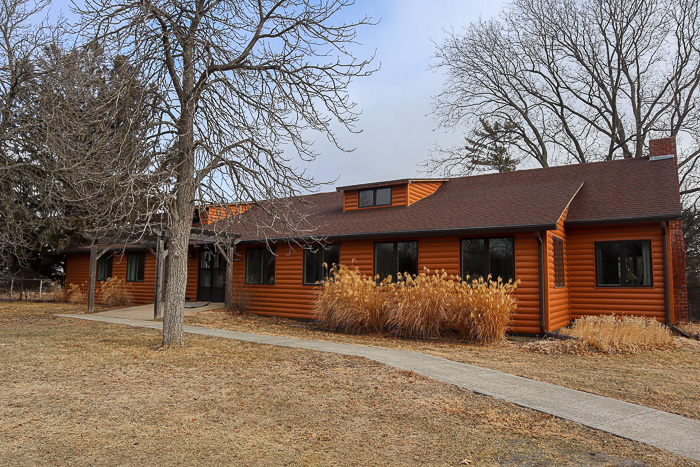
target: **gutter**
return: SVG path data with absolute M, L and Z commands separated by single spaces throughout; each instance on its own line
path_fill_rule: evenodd
M 535 235 L 538 245 L 539 280 L 540 324 L 540 330 L 542 335 L 547 335 L 545 320 L 546 317 L 545 312 L 545 284 L 544 251 L 544 246 L 541 231 L 536 231 Z
M 320 234 L 316 236 L 311 235 L 304 237 L 292 237 L 286 236 L 282 237 L 258 238 L 245 239 L 241 240 L 241 244 L 245 245 L 262 243 L 267 241 L 272 242 L 281 242 L 293 240 L 306 241 L 314 241 L 318 239 L 334 240 L 375 238 L 378 239 L 404 237 L 408 238 L 423 237 L 433 237 L 451 235 L 470 235 L 481 234 L 485 235 L 496 234 L 517 233 L 530 232 L 541 229 L 548 230 L 553 230 L 557 228 L 557 223 L 552 224 L 540 224 L 505 226 L 492 226 L 468 228 L 452 228 L 420 230 L 389 231 L 379 232 L 356 233 L 344 234 Z
M 670 317 L 670 297 L 669 282 L 668 259 L 668 239 L 666 223 L 661 221 L 662 241 L 663 268 L 664 282 L 664 296 L 665 318 L 665 324 L 669 329 L 686 338 L 692 338 L 689 334 L 672 324 Z

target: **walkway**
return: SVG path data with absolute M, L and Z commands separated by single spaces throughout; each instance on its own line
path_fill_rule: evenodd
M 152 302 L 151 304 L 141 305 L 124 308 L 105 311 L 92 314 L 91 316 L 96 316 L 118 318 L 143 321 L 148 321 L 153 319 L 153 314 L 154 306 Z M 187 302 L 185 305 L 185 315 L 195 314 L 204 311 L 221 308 L 225 305 L 218 302 Z
M 643 406 L 512 375 L 489 369 L 460 363 L 422 353 L 374 347 L 264 335 L 193 326 L 184 326 L 186 333 L 264 344 L 326 352 L 362 357 L 448 383 L 482 394 L 505 400 L 514 404 L 575 422 L 628 439 L 644 443 L 700 461 L 700 421 L 695 420 Z M 60 315 L 65 317 L 155 329 L 162 329 L 162 324 L 157 322 L 92 315 Z

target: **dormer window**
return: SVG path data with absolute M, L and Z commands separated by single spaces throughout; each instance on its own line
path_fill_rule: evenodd
M 380 206 L 390 206 L 392 203 L 392 187 L 384 187 L 386 188 L 367 189 L 359 191 L 358 201 L 358 205 L 360 208 Z

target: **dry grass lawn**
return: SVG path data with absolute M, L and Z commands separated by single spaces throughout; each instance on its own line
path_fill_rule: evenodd
M 510 341 L 488 346 L 482 346 L 460 342 L 456 339 L 426 340 L 399 339 L 379 334 L 355 336 L 317 330 L 313 323 L 250 315 L 232 316 L 218 309 L 185 317 L 186 324 L 214 327 L 242 331 L 353 343 L 418 351 L 465 363 L 486 367 L 526 377 L 644 405 L 690 417 L 700 420 L 700 342 L 677 338 L 676 348 L 669 350 L 654 350 L 624 355 L 611 355 L 592 353 L 581 355 L 551 354 L 529 351 L 522 341 Z
M 0 311 L 0 465 L 112 464 L 117 465 L 278 464 L 295 465 L 340 464 L 396 465 L 400 464 L 545 465 L 697 465 L 687 459 L 483 396 L 357 358 L 211 338 L 189 336 L 186 348 L 166 351 L 157 350 L 161 338 L 157 331 L 55 317 L 55 310 L 66 312 L 68 306 L 2 304 Z

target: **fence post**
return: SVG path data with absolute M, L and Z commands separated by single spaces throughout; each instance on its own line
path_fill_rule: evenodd
M 13 301 L 13 292 L 14 278 L 11 278 L 10 295 L 10 301 Z
M 40 280 L 39 295 L 39 299 L 41 302 L 42 298 L 43 281 L 44 280 Z

